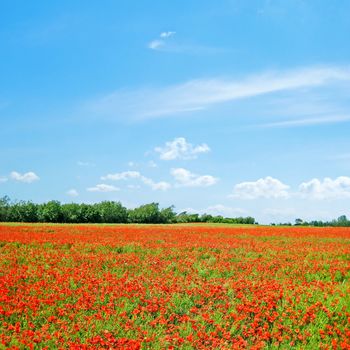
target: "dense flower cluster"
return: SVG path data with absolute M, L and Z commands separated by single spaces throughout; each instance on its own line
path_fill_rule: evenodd
M 23 349 L 45 348 L 96 349 L 284 349 L 290 348 L 311 349 L 350 349 L 350 228 L 260 227 L 233 227 L 198 225 L 176 226 L 78 226 L 28 225 L 18 226 L 0 225 L 0 348 Z

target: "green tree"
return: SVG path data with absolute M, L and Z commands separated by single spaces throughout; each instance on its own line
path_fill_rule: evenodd
M 7 196 L 3 196 L 5 197 L 0 198 L 0 221 L 3 222 L 9 221 L 8 217 L 10 205 L 10 198 Z
M 151 203 L 149 204 L 141 205 L 140 207 L 130 210 L 129 209 L 128 216 L 129 220 L 128 221 L 132 223 L 144 223 L 153 224 L 160 223 L 161 221 L 161 217 L 158 203 Z
M 172 207 L 165 208 L 160 211 L 160 222 L 163 223 L 174 223 L 176 220 L 176 214 L 174 211 L 174 206 L 170 206 Z
M 106 201 L 101 202 L 95 205 L 95 208 L 100 218 L 100 222 L 105 223 L 126 223 L 128 218 L 128 213 L 126 208 L 122 206 L 120 202 Z
M 62 221 L 66 223 L 84 223 L 85 221 L 82 216 L 81 213 L 81 208 L 79 204 L 74 203 L 70 203 L 68 204 L 64 204 L 61 206 L 62 216 Z
M 39 205 L 38 210 L 38 221 L 42 222 L 57 223 L 63 222 L 63 217 L 61 205 L 59 201 L 53 201 L 55 200 Z
M 296 219 L 295 220 L 295 225 L 298 226 L 303 224 L 303 220 L 299 218 L 298 218 Z

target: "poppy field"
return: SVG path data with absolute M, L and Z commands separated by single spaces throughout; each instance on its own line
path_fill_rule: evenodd
M 0 349 L 271 349 L 350 349 L 350 228 L 332 228 L 190 225 L 110 225 L 0 225 Z

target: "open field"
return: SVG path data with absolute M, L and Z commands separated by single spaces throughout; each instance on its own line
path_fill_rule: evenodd
M 161 225 L 157 226 L 105 225 L 0 225 L 0 343 L 0 348 L 57 348 L 88 349 L 92 348 L 141 349 L 350 349 L 350 228 L 261 227 L 230 227 L 210 225 Z

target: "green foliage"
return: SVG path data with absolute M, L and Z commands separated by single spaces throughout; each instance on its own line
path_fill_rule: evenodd
M 315 220 L 308 222 L 301 219 L 296 219 L 295 221 L 295 225 L 309 226 L 324 227 L 328 226 L 335 227 L 349 227 L 350 225 L 350 220 L 345 216 L 347 215 L 342 215 L 336 219 L 331 221 L 327 221 Z
M 128 213 L 129 222 L 134 223 L 170 223 L 175 222 L 176 215 L 173 210 L 173 207 L 166 208 L 161 210 L 159 208 L 159 203 L 153 203 L 142 205 L 137 208 L 129 210 Z
M 106 201 L 94 204 L 84 204 L 72 203 L 62 204 L 58 201 L 51 201 L 41 204 L 36 204 L 30 201 L 11 202 L 7 196 L 0 199 L 0 222 L 37 222 L 60 223 L 122 223 L 157 224 L 184 223 L 198 223 L 196 222 L 211 223 L 246 224 L 256 224 L 255 219 L 251 217 L 228 218 L 206 214 L 201 215 L 184 212 L 177 214 L 172 206 L 166 208 L 160 209 L 158 203 L 145 204 L 133 209 L 126 209 L 120 202 Z
M 244 217 L 232 218 L 224 217 L 220 215 L 216 216 L 213 216 L 209 214 L 204 214 L 200 216 L 200 215 L 195 213 L 193 214 L 187 213 L 187 211 L 179 213 L 176 217 L 176 222 L 181 223 L 214 223 L 237 224 L 257 224 L 257 223 L 253 217 Z
M 1 198 L 0 199 L 0 221 L 9 221 L 8 219 L 8 215 L 9 209 L 8 209 L 10 205 L 10 198 L 6 196 L 5 196 Z
M 99 217 L 99 222 L 108 223 L 126 223 L 128 219 L 128 215 L 127 210 L 120 202 L 107 201 L 103 201 L 103 202 L 96 204 L 95 205 L 96 212 L 98 213 Z
M 46 203 L 39 205 L 37 213 L 38 220 L 39 222 L 43 222 L 56 223 L 63 222 L 63 215 L 61 206 L 60 202 L 56 201 L 50 201 Z
M 38 205 L 35 204 L 29 201 L 27 202 L 23 201 L 17 202 L 11 204 L 8 197 L 5 197 L 0 200 L 0 221 L 23 222 L 38 222 L 37 213 L 38 209 Z
M 126 209 L 120 202 L 110 201 L 105 201 L 94 204 L 74 203 L 62 204 L 58 201 L 51 201 L 41 204 L 37 204 L 30 201 L 25 201 L 11 202 L 9 197 L 5 196 L 0 199 L 0 222 L 30 222 L 67 223 L 128 223 L 159 224 L 182 223 L 212 223 L 235 224 L 258 224 L 253 217 L 240 217 L 232 218 L 207 214 L 202 214 L 182 212 L 177 214 L 174 210 L 173 206 L 166 208 L 160 209 L 158 203 L 149 203 L 133 209 Z M 350 221 L 345 214 L 332 221 L 318 221 L 316 220 L 308 222 L 301 219 L 297 218 L 294 225 L 299 226 L 312 226 L 323 227 L 327 226 L 340 227 L 350 227 Z M 277 225 L 290 226 L 293 224 L 289 223 L 280 223 Z
M 160 211 L 160 215 L 163 222 L 166 223 L 172 223 L 176 222 L 176 213 L 174 212 L 174 208 L 172 205 L 171 207 L 165 208 Z

